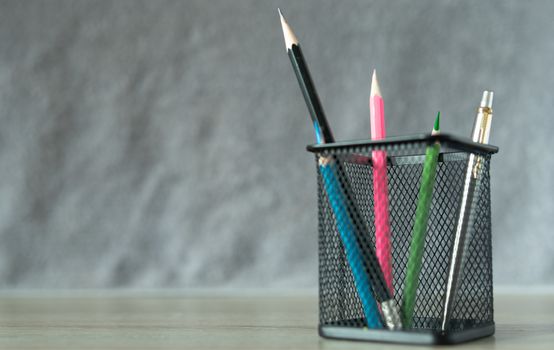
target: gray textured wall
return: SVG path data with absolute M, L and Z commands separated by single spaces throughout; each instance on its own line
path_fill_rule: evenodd
M 495 117 L 491 141 L 502 149 L 493 162 L 492 177 L 495 279 L 498 284 L 551 284 L 554 280 L 553 202 L 552 157 L 554 57 L 554 1 L 241 1 L 3 1 L 0 6 L 0 286 L 4 288 L 173 287 L 312 287 L 316 285 L 316 215 L 314 163 L 304 146 L 313 141 L 313 133 L 285 51 L 276 6 L 281 6 L 301 40 L 330 122 L 338 139 L 366 138 L 369 128 L 367 100 L 370 68 L 377 68 L 386 104 L 389 135 L 427 132 L 438 108 L 443 112 L 443 131 L 467 136 L 482 89 L 495 90 Z

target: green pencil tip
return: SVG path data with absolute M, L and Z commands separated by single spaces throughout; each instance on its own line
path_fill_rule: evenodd
M 440 127 L 440 111 L 439 111 L 436 118 L 434 125 L 434 129 L 435 131 L 439 131 Z

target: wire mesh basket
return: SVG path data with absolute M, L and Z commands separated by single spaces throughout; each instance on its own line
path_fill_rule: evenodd
M 498 151 L 497 147 L 472 142 L 468 139 L 441 134 L 390 138 L 378 141 L 359 141 L 312 145 L 307 148 L 316 155 L 318 180 L 319 250 L 319 332 L 324 337 L 343 339 L 428 344 L 458 343 L 494 334 L 492 268 L 490 182 L 489 168 L 491 155 Z M 388 201 L 392 278 L 392 290 L 388 290 L 391 304 L 403 316 L 402 302 L 406 281 L 406 270 L 426 147 L 436 142 L 440 142 L 440 148 L 419 276 L 409 327 L 391 328 L 380 299 L 380 290 L 386 289 L 379 266 L 375 267 L 376 221 L 375 214 L 373 170 L 376 152 L 386 152 L 386 180 L 388 188 Z M 461 277 L 453 292 L 454 301 L 448 322 L 444 323 L 444 300 L 446 291 L 449 265 L 464 186 L 464 177 L 470 155 L 479 158 L 480 165 L 465 245 Z M 383 326 L 372 327 L 380 322 L 367 313 L 368 294 L 361 285 L 372 281 L 369 291 L 378 305 L 376 316 Z M 336 200 L 342 201 L 343 207 L 337 206 Z M 341 194 L 337 197 L 335 192 L 338 188 Z M 349 237 L 345 232 L 349 230 L 353 232 Z M 332 174 L 327 168 L 332 164 Z

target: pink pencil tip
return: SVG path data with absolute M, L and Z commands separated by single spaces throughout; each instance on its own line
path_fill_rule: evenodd
M 376 71 L 375 69 L 373 70 L 372 79 L 370 92 L 370 96 L 382 96 L 381 93 L 377 77 Z

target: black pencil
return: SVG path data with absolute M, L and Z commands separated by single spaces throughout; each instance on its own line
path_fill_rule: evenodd
M 326 118 L 320 101 L 301 49 L 297 38 L 283 16 L 279 8 L 279 13 L 287 51 L 289 57 L 306 103 L 316 132 L 317 143 L 331 143 L 335 141 Z
M 381 308 L 385 325 L 390 329 L 397 329 L 402 328 L 400 317 L 395 302 L 386 286 L 385 280 L 374 250 L 369 243 L 369 232 L 354 202 L 354 197 L 340 160 L 333 157 L 328 157 L 321 160 L 328 166 L 333 166 L 337 176 L 345 181 L 337 181 L 341 186 L 340 190 L 344 195 L 340 198 L 349 198 L 344 203 L 348 208 L 348 221 L 355 227 L 353 240 L 343 241 L 343 245 L 346 250 L 355 246 L 355 250 L 360 250 L 363 262 L 365 275 L 370 281 L 374 296 Z M 310 75 L 296 36 L 279 10 L 287 51 L 310 113 L 314 126 L 318 143 L 328 143 L 335 142 L 326 119 L 314 85 Z M 360 290 L 360 286 L 357 286 L 359 296 L 363 298 L 365 293 Z M 367 322 L 371 317 L 368 312 Z

